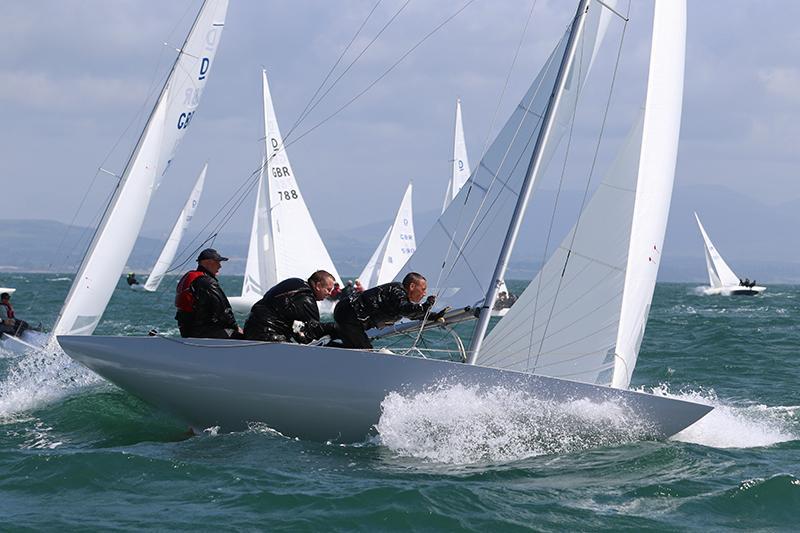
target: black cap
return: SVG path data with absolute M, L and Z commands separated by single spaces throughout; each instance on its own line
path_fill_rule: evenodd
M 220 255 L 214 248 L 208 248 L 202 251 L 201 251 L 197 259 L 198 262 L 209 259 L 213 260 L 222 261 L 226 261 L 229 259 Z

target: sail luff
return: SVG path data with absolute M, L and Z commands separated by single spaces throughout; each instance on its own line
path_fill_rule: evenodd
M 656 0 L 655 5 L 648 83 L 637 186 L 622 305 L 618 330 L 612 387 L 628 388 L 646 326 L 661 257 L 673 187 L 681 120 L 685 56 L 686 18 L 686 3 L 681 0 Z
M 171 232 L 155 264 L 151 271 L 143 288 L 149 292 L 154 292 L 159 286 L 163 278 L 173 261 L 178 249 L 181 240 L 193 217 L 203 189 L 208 164 L 206 163 L 197 179 L 192 191 L 186 203 L 181 211 Z
M 479 354 L 483 339 L 487 331 L 492 309 L 497 297 L 497 288 L 505 276 L 506 270 L 532 190 L 540 174 L 540 168 L 544 160 L 543 153 L 550 137 L 570 68 L 572 64 L 586 16 L 589 0 L 581 0 L 572 23 L 572 27 L 550 99 L 548 103 L 522 187 L 501 249 L 499 258 L 483 303 L 478 321 L 473 334 L 468 360 L 468 364 L 474 364 Z

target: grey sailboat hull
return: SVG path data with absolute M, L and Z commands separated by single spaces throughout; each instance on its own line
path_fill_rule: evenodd
M 645 423 L 652 437 L 668 437 L 692 424 L 711 410 L 710 406 L 636 392 L 485 367 L 414 357 L 335 348 L 242 341 L 148 337 L 59 336 L 58 341 L 68 355 L 104 378 L 143 400 L 178 416 L 198 427 L 220 426 L 224 431 L 246 428 L 248 422 L 262 422 L 285 435 L 319 441 L 358 442 L 371 435 L 381 415 L 381 403 L 390 392 L 409 393 L 420 392 L 444 383 L 486 387 L 500 386 L 522 391 L 539 400 L 555 402 L 588 401 L 595 403 L 614 402 L 623 406 L 631 417 Z

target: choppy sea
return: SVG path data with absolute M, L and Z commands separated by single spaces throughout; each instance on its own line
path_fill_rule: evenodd
M 309 531 L 460 530 L 494 531 L 637 530 L 667 531 L 731 529 L 797 531 L 800 524 L 800 286 L 775 286 L 756 297 L 704 297 L 690 284 L 658 284 L 632 387 L 715 405 L 714 412 L 668 441 L 605 441 L 562 432 L 519 431 L 519 420 L 530 414 L 523 397 L 456 387 L 417 397 L 387 396 L 377 438 L 357 445 L 324 444 L 287 438 L 258 423 L 238 434 L 210 428 L 200 435 L 187 436 L 185 423 L 155 409 L 83 369 L 64 370 L 63 360 L 51 354 L 15 358 L 0 352 L 0 530 L 125 530 L 152 529 Z M 173 280 L 167 279 L 155 295 L 129 290 L 122 280 L 96 333 L 125 335 L 144 334 L 151 328 L 175 335 L 172 307 Z M 71 282 L 71 276 L 48 274 L 6 274 L 0 284 L 17 288 L 13 300 L 19 316 L 33 323 L 52 324 Z M 242 278 L 222 276 L 227 293 L 236 294 Z M 525 282 L 509 282 L 512 291 L 520 291 Z

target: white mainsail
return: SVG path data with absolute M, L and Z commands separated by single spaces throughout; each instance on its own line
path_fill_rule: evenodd
M 724 260 L 710 239 L 698 217 L 697 213 L 694 213 L 698 226 L 704 241 L 704 249 L 706 260 L 710 286 L 715 288 L 719 288 L 725 286 L 740 286 L 740 280 Z
M 266 71 L 262 71 L 265 138 L 265 153 L 259 182 L 248 253 L 246 268 L 241 297 L 232 298 L 231 303 L 235 310 L 245 312 L 270 288 L 284 279 L 291 277 L 306 278 L 315 271 L 321 269 L 328 271 L 341 283 L 340 277 L 312 219 L 299 188 L 282 139 L 270 92 Z
M 456 112 L 454 140 L 453 161 L 452 175 L 447 188 L 442 209 L 443 214 L 447 208 L 469 178 L 471 173 L 468 158 L 462 121 L 461 102 L 460 97 L 457 101 Z
M 391 281 L 414 252 L 416 247 L 413 223 L 412 192 L 412 184 L 410 183 L 406 190 L 394 221 L 384 236 L 381 242 L 359 277 L 362 286 L 366 289 Z
M 569 234 L 509 312 L 484 340 L 481 362 L 492 366 L 624 388 L 628 386 L 644 331 L 657 275 L 671 197 L 681 118 L 685 45 L 685 2 L 657 0 L 655 9 L 650 68 L 645 108 L 614 163 Z
M 228 0 L 207 0 L 201 8 L 121 178 L 75 279 L 53 330 L 55 334 L 90 335 L 97 325 L 109 301 L 141 228 L 152 193 L 156 189 L 196 111 L 212 65 L 221 36 L 228 4 Z
M 157 290 L 163 278 L 173 261 L 177 252 L 180 242 L 193 217 L 203 190 L 208 163 L 206 163 L 197 179 L 196 183 L 173 228 L 155 264 L 150 273 L 144 286 L 144 291 L 153 292 Z
M 425 237 L 396 279 L 413 270 L 428 275 L 429 291 L 437 295 L 437 304 L 454 307 L 475 306 L 484 300 L 527 170 L 541 125 L 541 120 L 550 97 L 569 36 L 569 28 L 523 98 L 497 136 L 464 186 Z M 588 11 L 584 29 L 579 38 L 579 51 L 572 66 L 549 142 L 544 149 L 543 162 L 549 161 L 558 145 L 558 141 L 568 129 L 575 107 L 575 101 L 591 66 L 594 50 L 602 40 L 608 20 L 603 6 L 593 3 Z

